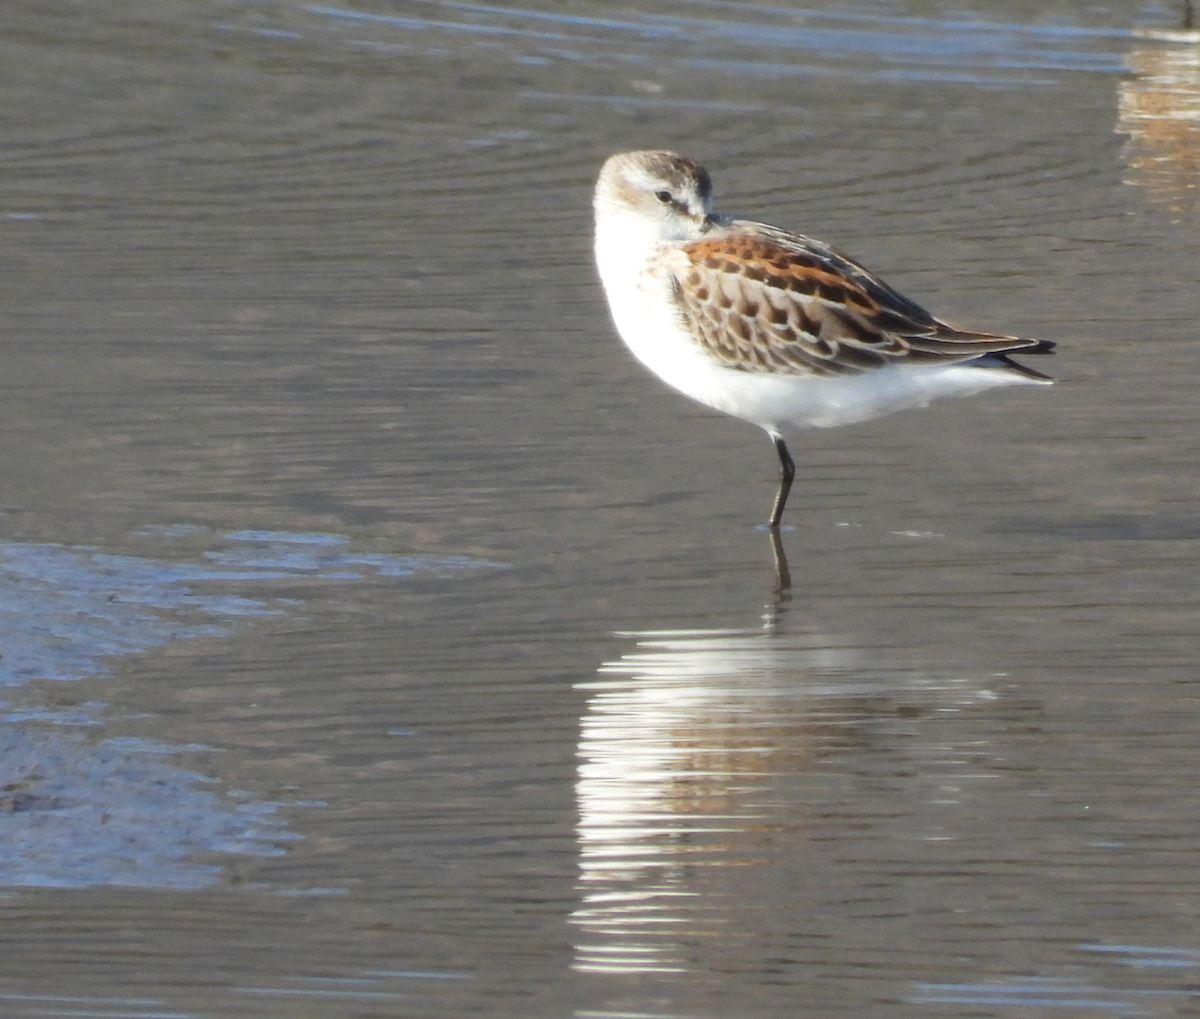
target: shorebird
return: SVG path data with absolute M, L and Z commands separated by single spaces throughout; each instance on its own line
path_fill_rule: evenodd
M 796 469 L 784 437 L 805 430 L 860 422 L 946 396 L 965 396 L 1008 384 L 1049 384 L 1054 380 L 1009 358 L 1011 353 L 1040 354 L 1051 351 L 1053 342 L 957 328 L 939 320 L 840 251 L 820 241 L 754 221 L 737 219 L 713 212 L 710 174 L 693 159 L 668 151 L 636 151 L 611 156 L 603 166 L 594 195 L 596 260 L 617 330 L 636 357 L 667 384 L 703 404 L 764 428 L 774 444 L 780 463 L 780 480 L 767 527 L 778 530 Z

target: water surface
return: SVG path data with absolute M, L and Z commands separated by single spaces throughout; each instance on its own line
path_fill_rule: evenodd
M 807 6 L 684 0 L 629 7 L 399 0 L 7 4 L 0 53 L 3 397 L 0 401 L 0 864 L 4 1015 L 669 1017 L 1190 1015 L 1195 1009 L 1200 702 L 1197 688 L 1198 460 L 1197 40 L 1175 5 L 909 0 Z M 757 430 L 685 403 L 636 366 L 612 333 L 590 261 L 589 195 L 598 165 L 610 152 L 653 144 L 702 157 L 716 178 L 719 206 L 828 238 L 952 321 L 1059 340 L 1056 388 L 1004 391 L 803 439 L 784 543 L 793 585 L 781 592 L 763 519 L 773 490 L 774 454 Z

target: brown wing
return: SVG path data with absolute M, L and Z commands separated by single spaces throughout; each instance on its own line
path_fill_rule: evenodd
M 674 278 L 678 305 L 694 335 L 712 354 L 730 366 L 748 371 L 824 375 L 854 374 L 902 361 L 911 364 L 949 364 L 993 354 L 995 364 L 1038 378 L 1047 377 L 1008 360 L 1004 353 L 1024 349 L 1031 353 L 1047 351 L 1052 345 L 1043 341 L 956 329 L 938 320 L 841 253 L 817 241 L 755 223 L 735 221 L 713 236 L 682 246 L 687 261 Z

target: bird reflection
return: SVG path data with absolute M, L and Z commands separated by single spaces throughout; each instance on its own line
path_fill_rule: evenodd
M 1174 30 L 1138 30 L 1140 45 L 1125 58 L 1135 77 L 1121 84 L 1117 132 L 1130 135 L 1122 153 L 1132 173 L 1129 183 L 1145 186 L 1156 199 L 1178 212 L 1194 210 L 1200 201 L 1200 31 L 1196 30 L 1194 7 L 1185 3 L 1181 28 Z
M 911 717 L 911 697 L 935 702 L 937 710 L 990 696 L 965 679 L 934 679 L 896 663 L 872 664 L 872 653 L 848 641 L 796 623 L 791 633 L 783 625 L 787 601 L 777 598 L 756 628 L 643 631 L 616 635 L 633 645 L 599 668 L 597 678 L 577 685 L 589 698 L 581 723 L 576 790 L 579 812 L 580 904 L 570 919 L 580 929 L 575 968 L 595 972 L 672 972 L 689 970 L 701 945 L 729 944 L 737 929 L 734 884 L 755 871 L 770 885 L 782 844 L 803 851 L 808 839 L 786 834 L 811 829 L 835 759 L 864 749 L 880 736 L 877 720 Z

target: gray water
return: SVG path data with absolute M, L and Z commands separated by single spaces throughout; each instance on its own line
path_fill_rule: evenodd
M 1200 590 L 1200 42 L 1171 2 L 865 0 L 808 7 L 692 0 L 626 6 L 542 1 L 530 8 L 446 0 L 155 0 L 52 4 L 13 0 L 0 13 L 0 479 L 0 1014 L 6 1016 L 764 1019 L 768 1017 L 1184 1016 L 1200 1013 Z M 774 486 L 774 455 L 761 432 L 683 401 L 641 370 L 613 335 L 590 260 L 590 187 L 605 155 L 646 145 L 679 148 L 707 162 L 722 207 L 836 242 L 944 318 L 1059 341 L 1055 387 L 1007 390 L 804 438 L 783 540 L 793 585 L 781 591 L 764 519 Z

